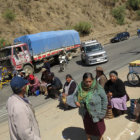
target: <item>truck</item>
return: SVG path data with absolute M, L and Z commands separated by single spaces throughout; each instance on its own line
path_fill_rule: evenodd
M 88 65 L 92 65 L 101 63 L 106 62 L 108 61 L 108 57 L 106 51 L 105 51 L 103 46 L 96 40 L 91 40 L 83 42 L 81 44 L 81 53 L 82 51 L 81 55 L 81 59 L 84 64 Z
M 11 66 L 14 70 L 19 71 L 24 70 L 24 71 L 29 73 L 33 73 L 35 69 L 38 69 L 42 67 L 43 65 L 43 59 L 47 58 L 48 59 L 52 59 L 52 57 L 55 61 L 57 60 L 59 56 L 61 51 L 64 50 L 68 53 L 76 52 L 77 49 L 80 48 L 80 39 L 79 34 L 77 31 L 73 30 L 63 30 L 59 31 L 54 31 L 42 32 L 34 34 L 25 35 L 14 39 L 14 44 L 10 46 L 5 47 L 1 49 L 0 50 L 0 65 L 4 67 L 8 67 L 11 68 Z

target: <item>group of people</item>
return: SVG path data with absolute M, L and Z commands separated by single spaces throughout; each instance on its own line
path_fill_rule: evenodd
M 81 83 L 78 86 L 75 92 L 75 96 L 74 97 L 76 105 L 79 107 L 79 114 L 82 116 L 85 130 L 87 135 L 87 140 L 91 140 L 93 136 L 97 136 L 99 140 L 102 140 L 102 136 L 105 131 L 105 127 L 104 118 L 105 118 L 108 107 L 109 106 L 111 105 L 112 110 L 114 114 L 114 116 L 118 116 L 124 113 L 127 109 L 126 103 L 128 99 L 128 96 L 125 89 L 125 86 L 121 79 L 118 78 L 118 73 L 115 71 L 111 71 L 109 74 L 109 80 L 107 80 L 107 78 L 104 73 L 102 67 L 96 67 L 96 78 L 93 77 L 92 73 L 86 73 L 83 75 L 83 79 Z
M 41 80 L 37 79 L 39 78 L 33 74 L 27 73 L 29 72 L 22 71 L 15 75 L 14 77 L 19 76 L 17 77 L 22 77 L 23 79 L 28 81 L 27 87 L 26 90 L 26 94 L 29 96 L 33 95 L 37 95 L 42 94 L 46 96 L 47 99 L 49 97 L 54 98 L 58 98 L 60 94 L 60 90 L 62 89 L 62 83 L 60 79 L 54 75 L 54 73 L 50 71 L 50 65 L 47 59 L 44 60 L 44 66 L 43 64 L 42 71 Z
M 114 116 L 118 116 L 124 113 L 127 109 L 126 103 L 128 99 L 128 96 L 125 89 L 125 86 L 122 80 L 118 78 L 118 73 L 115 71 L 111 71 L 109 74 L 109 81 L 104 73 L 103 68 L 98 66 L 96 69 L 96 77 L 93 77 L 92 73 L 86 72 L 83 76 L 83 78 L 79 85 L 75 80 L 74 80 L 70 74 L 66 74 L 66 83 L 62 86 L 60 79 L 56 77 L 53 73 L 47 70 L 43 71 L 41 78 L 42 83 L 41 84 L 47 87 L 47 93 L 50 97 L 55 98 L 59 98 L 60 104 L 63 104 L 66 108 L 71 107 L 79 107 L 79 113 L 82 117 L 86 134 L 87 134 L 87 140 L 91 140 L 93 136 L 97 136 L 99 140 L 101 140 L 106 128 L 104 120 L 108 107 L 111 106 Z M 23 139 L 33 140 L 31 139 L 41 140 L 37 122 L 35 118 L 34 111 L 25 95 L 28 85 L 28 80 L 22 78 L 22 77 L 17 76 L 12 79 L 10 84 L 14 94 L 8 99 L 7 108 L 9 116 L 9 120 L 10 134 L 12 140 Z M 60 93 L 60 89 L 64 88 Z

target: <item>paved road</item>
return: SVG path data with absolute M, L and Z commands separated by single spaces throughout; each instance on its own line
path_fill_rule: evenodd
M 105 46 L 105 50 L 106 50 L 109 57 L 109 61 L 107 63 L 101 64 L 104 69 L 106 74 L 111 70 L 116 70 L 122 67 L 132 61 L 138 59 L 140 59 L 140 39 L 136 37 L 133 37 L 128 40 L 117 43 L 111 44 Z M 61 79 L 64 84 L 65 76 L 67 73 L 71 74 L 76 81 L 79 82 L 80 82 L 83 74 L 88 71 L 88 72 L 92 72 L 95 76 L 95 71 L 96 65 L 90 66 L 88 66 L 82 65 L 80 58 L 80 56 L 73 58 L 69 63 L 67 67 L 65 72 L 59 73 L 59 66 L 57 65 L 53 66 L 51 69 L 55 74 L 57 76 Z M 11 94 L 12 92 L 9 86 L 10 85 L 6 85 L 0 92 L 0 122 L 1 122 L 7 119 L 7 114 L 5 109 L 5 105 L 8 98 Z M 44 96 L 40 96 L 42 95 L 35 97 L 29 97 L 34 107 L 38 106 L 52 99 L 46 100 L 45 101 Z M 40 78 L 40 73 L 35 74 Z

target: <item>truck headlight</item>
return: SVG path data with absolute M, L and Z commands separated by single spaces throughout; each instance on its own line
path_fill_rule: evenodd
M 93 56 L 89 56 L 88 59 L 93 59 Z
M 106 57 L 108 55 L 105 53 L 101 55 L 104 57 Z

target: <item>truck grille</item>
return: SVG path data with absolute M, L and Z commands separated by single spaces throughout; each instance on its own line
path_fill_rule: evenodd
M 102 57 L 102 54 L 100 55 L 93 56 L 93 58 L 97 58 Z

